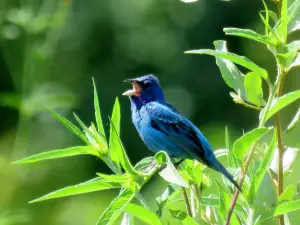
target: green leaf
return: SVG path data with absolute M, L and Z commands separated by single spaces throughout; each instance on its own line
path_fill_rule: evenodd
M 288 14 L 287 0 L 281 0 L 281 29 L 282 37 L 284 41 L 285 42 L 287 38 L 288 22 L 288 17 L 287 12 Z
M 233 148 L 233 152 L 240 161 L 243 161 L 247 153 L 256 141 L 257 141 L 269 131 L 269 129 L 267 128 L 257 128 L 247 133 L 237 140 L 236 141 L 234 144 Z
M 300 107 L 292 120 L 288 126 L 286 132 L 289 132 L 293 130 L 293 129 L 300 120 Z
M 66 187 L 55 191 L 45 195 L 30 202 L 31 203 L 47 200 L 57 198 L 75 195 L 104 190 L 109 189 L 120 188 L 122 187 L 118 184 L 114 183 L 110 183 L 105 180 L 101 178 L 95 178 L 93 179 L 79 184 Z
M 118 160 L 122 166 L 125 170 L 127 172 L 132 175 L 139 175 L 138 173 L 133 167 L 129 160 L 119 136 L 117 131 L 112 121 L 109 122 L 111 122 L 110 126 L 112 127 L 112 133 L 111 131 L 110 141 L 112 138 L 114 148 L 114 152 L 115 151 L 118 158 Z
M 184 212 L 181 210 L 176 210 L 170 209 L 170 213 L 172 217 L 181 222 L 181 224 L 186 225 L 197 225 L 199 224 L 195 222 L 193 218 L 189 216 Z
M 236 54 L 224 51 L 215 50 L 207 49 L 203 49 L 199 50 L 193 50 L 187 51 L 184 53 L 199 54 L 205 54 L 213 56 L 218 57 L 229 60 L 248 69 L 253 72 L 257 73 L 259 75 L 264 79 L 268 81 L 269 81 L 268 74 L 266 70 L 260 67 L 254 63 L 254 62 L 247 58 L 243 56 L 240 56 Z
M 105 133 L 102 119 L 98 96 L 95 82 L 94 78 L 91 80 L 93 80 L 94 96 L 94 106 L 96 122 L 98 130 L 98 132 L 102 134 L 105 138 Z
M 289 71 L 292 68 L 300 65 L 300 53 L 299 55 L 300 47 L 300 40 L 296 40 L 286 45 L 288 52 L 289 53 L 285 54 L 287 59 L 286 58 L 286 62 L 287 60 L 286 65 L 287 63 L 286 68 L 287 66 Z
M 269 167 L 272 160 L 272 158 L 276 148 L 277 138 L 276 133 L 276 129 L 274 129 L 274 131 L 272 139 L 268 146 L 268 148 L 264 155 L 262 160 L 255 174 L 254 179 L 251 184 L 250 190 L 253 190 L 254 192 L 254 196 L 252 196 L 252 200 L 254 200 L 254 198 L 266 173 Z
M 147 157 L 143 159 L 137 163 L 134 167 L 137 171 L 144 173 L 149 173 L 153 169 L 155 164 L 155 160 L 154 157 Z
M 283 171 L 284 173 L 290 170 L 292 166 L 293 163 L 295 162 L 299 149 L 290 147 L 287 147 L 284 152 L 283 157 Z M 277 175 L 278 169 L 278 150 L 277 150 L 273 157 L 270 167 Z
M 300 29 L 299 21 L 300 15 L 300 0 L 295 0 L 290 6 L 287 11 L 287 16 L 284 16 L 284 20 L 282 23 L 282 19 L 278 21 L 274 28 L 278 33 L 282 31 L 283 29 L 282 27 L 286 26 L 286 22 L 287 23 L 288 29 L 288 34 L 290 34 L 292 32 Z M 286 10 L 284 7 L 281 12 L 281 17 L 283 13 L 284 15 Z M 285 7 L 285 6 L 286 5 L 282 6 Z M 286 4 L 285 2 L 284 4 Z
M 160 220 L 154 213 L 143 207 L 138 205 L 129 203 L 126 207 L 125 210 L 125 211 L 130 213 L 130 214 L 135 216 L 136 217 L 140 220 L 145 222 L 146 224 L 153 225 L 153 224 L 158 225 L 162 225 L 162 224 Z
M 184 180 L 175 167 L 172 163 L 168 155 L 164 151 L 160 151 L 155 155 L 155 159 L 156 159 L 158 163 L 165 164 L 166 166 L 163 170 L 159 172 L 159 175 L 165 180 L 171 183 L 176 184 L 180 186 L 188 188 L 188 185 L 186 181 Z
M 276 113 L 287 106 L 295 101 L 300 98 L 300 90 L 298 90 L 284 95 L 279 98 L 274 99 L 274 101 L 273 101 L 269 111 L 267 114 L 266 119 L 267 120 L 271 117 Z M 262 117 L 262 116 L 265 112 L 265 108 L 261 111 L 260 116 L 260 120 Z
M 122 220 L 121 225 L 134 225 L 134 221 L 133 218 L 129 213 L 125 212 Z
M 231 196 L 227 193 L 224 190 L 220 185 L 220 184 L 216 182 L 217 186 L 218 186 L 219 194 L 219 211 L 221 216 L 222 222 L 223 225 L 224 223 L 224 222 L 226 219 L 230 204 L 231 200 Z M 235 213 L 233 213 L 232 216 L 230 224 L 234 225 L 239 224 L 238 220 Z
M 300 0 L 295 0 L 291 5 L 288 10 L 288 33 L 290 34 L 292 32 L 300 29 L 300 23 L 299 25 L 300 15 Z
M 45 107 L 43 107 L 46 111 L 50 112 L 59 122 L 71 131 L 80 138 L 83 142 L 88 143 L 89 143 L 88 139 L 87 138 L 82 131 L 68 120 L 65 118 L 61 116 L 52 110 Z
M 288 213 L 294 211 L 299 210 L 300 208 L 300 200 L 296 200 L 294 201 L 286 202 L 281 204 L 276 207 L 274 212 L 273 216 L 276 216 Z
M 245 90 L 246 90 L 247 97 L 251 103 L 252 103 L 259 106 L 265 105 L 265 102 L 263 98 L 262 81 L 260 76 L 255 73 L 251 72 L 247 74 L 244 81 Z
M 82 155 L 87 154 L 94 155 L 98 156 L 98 151 L 92 147 L 90 146 L 77 146 L 75 147 L 74 147 L 63 149 L 49 151 L 34 155 L 20 160 L 13 162 L 15 164 L 28 163 L 32 163 L 45 160 L 60 158 L 68 157 L 78 155 Z
M 114 183 L 118 183 L 122 184 L 127 183 L 133 180 L 132 179 L 130 176 L 129 176 L 125 174 L 126 175 L 113 175 L 115 174 L 109 175 L 100 173 L 96 173 L 98 176 L 110 182 Z
M 220 57 L 216 57 L 216 63 L 218 66 L 223 78 L 225 82 L 229 87 L 234 89 L 236 92 L 241 94 L 242 98 L 246 100 L 246 94 L 244 88 L 244 76 L 240 71 L 231 61 L 224 59 Z M 228 50 L 227 51 L 226 41 L 215 41 L 214 44 L 216 50 L 227 52 Z
M 259 42 L 267 44 L 271 44 L 272 45 L 276 43 L 276 41 L 274 40 L 269 36 L 259 34 L 253 31 L 248 29 L 230 28 L 224 28 L 223 30 L 227 36 L 228 35 L 243 37 Z
M 156 198 L 157 208 L 156 214 L 160 217 L 162 217 L 163 210 L 165 205 L 168 203 L 169 199 L 170 196 L 175 192 L 174 187 L 173 189 L 171 185 L 170 186 L 169 184 L 165 190 L 162 195 Z
M 281 195 L 280 195 L 278 200 L 280 203 L 286 201 L 292 201 L 295 197 L 297 193 L 297 186 L 295 185 L 291 185 L 287 187 Z
M 112 225 L 125 209 L 126 207 L 131 201 L 134 197 L 135 195 L 132 191 L 128 189 L 123 189 L 125 190 L 122 190 L 118 197 L 114 199 L 98 220 L 97 225 Z
M 122 147 L 119 139 L 120 133 L 120 121 L 121 119 L 120 106 L 118 98 L 116 98 L 115 103 L 113 109 L 110 128 L 109 148 L 109 154 L 111 159 L 118 171 L 121 171 L 120 162 L 120 158 L 122 150 L 123 152 Z

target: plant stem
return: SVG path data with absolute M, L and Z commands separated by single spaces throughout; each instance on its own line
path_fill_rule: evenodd
M 282 194 L 283 190 L 283 163 L 284 147 L 282 141 L 282 134 L 281 123 L 280 112 L 277 112 L 276 115 L 276 129 L 278 153 L 278 178 L 277 193 L 279 197 Z M 282 80 L 277 91 L 277 95 L 278 99 L 282 94 L 284 81 L 285 74 L 285 70 L 284 67 L 279 64 L 278 65 L 278 69 L 280 74 L 282 74 Z M 278 216 L 280 225 L 284 225 L 284 215 Z
M 270 84 L 269 87 L 269 97 L 259 124 L 259 127 L 264 127 L 265 124 L 267 119 L 267 115 L 271 107 L 271 105 L 276 96 L 277 95 L 275 94 L 279 92 L 277 91 L 282 89 L 283 82 L 282 81 L 285 75 L 283 68 L 282 70 L 280 64 L 277 64 L 278 70 L 278 72 L 274 87 L 273 88 Z M 254 152 L 256 148 L 257 142 L 255 142 L 252 147 L 250 151 L 246 160 L 245 165 L 241 172 L 241 176 L 239 184 L 240 188 L 242 186 L 246 173 L 248 167 L 251 161 Z M 229 225 L 230 223 L 231 217 L 238 198 L 240 192 L 239 189 L 236 189 L 231 204 L 227 217 L 225 225 Z M 280 224 L 284 225 L 284 223 Z
M 183 187 L 181 187 L 182 193 L 183 193 L 183 197 L 185 204 L 188 216 L 192 217 L 192 213 L 191 208 L 187 194 L 186 189 Z

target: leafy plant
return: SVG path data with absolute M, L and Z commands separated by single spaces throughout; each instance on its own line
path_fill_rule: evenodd
M 265 27 L 265 35 L 248 29 L 228 28 L 224 29 L 225 34 L 247 38 L 265 45 L 274 55 L 278 72 L 274 82 L 267 70 L 259 66 L 253 61 L 243 56 L 228 52 L 225 41 L 214 41 L 215 49 L 190 50 L 185 53 L 194 54 L 204 54 L 216 57 L 216 63 L 226 84 L 233 90 L 230 94 L 236 103 L 258 111 L 258 126 L 247 132 L 235 141 L 231 148 L 229 133 L 226 127 L 225 134 L 225 142 L 226 148 L 214 151 L 217 157 L 228 156 L 228 170 L 238 178 L 242 191 L 236 190 L 226 179 L 218 180 L 211 179 L 206 173 L 206 167 L 196 161 L 186 160 L 179 164 L 162 151 L 151 157 L 145 158 L 133 166 L 126 153 L 120 137 L 120 129 L 121 111 L 118 99 L 116 99 L 110 121 L 109 137 L 105 134 L 96 87 L 94 82 L 94 95 L 95 123 L 86 126 L 75 113 L 74 116 L 80 128 L 50 109 L 44 108 L 50 113 L 61 123 L 83 141 L 84 145 L 42 153 L 14 162 L 18 163 L 32 163 L 45 160 L 88 154 L 101 159 L 111 170 L 113 174 L 106 174 L 98 173 L 94 179 L 58 190 L 31 201 L 30 203 L 51 199 L 109 189 L 120 189 L 119 193 L 100 217 L 97 223 L 101 225 L 112 224 L 123 214 L 122 225 L 132 224 L 135 218 L 149 224 L 172 224 L 173 219 L 187 225 L 200 224 L 224 224 L 240 225 L 261 224 L 265 221 L 278 216 L 280 225 L 285 224 L 283 214 L 287 217 L 287 213 L 300 209 L 299 200 L 295 200 L 296 186 L 289 186 L 283 191 L 283 177 L 287 176 L 298 150 L 294 148 L 284 146 L 282 138 L 285 134 L 281 126 L 280 111 L 299 99 L 300 95 L 299 90 L 283 94 L 284 81 L 288 74 L 289 70 L 296 66 L 300 65 L 299 40 L 287 41 L 290 33 L 298 29 L 300 6 L 300 0 L 296 0 L 288 7 L 287 0 L 278 1 L 279 14 L 270 11 L 264 2 L 265 10 L 259 14 Z M 150 208 L 141 193 L 142 188 L 157 173 L 169 183 L 164 192 L 156 198 L 157 204 L 156 210 Z M 270 192 L 276 192 L 274 199 L 257 198 L 262 190 L 262 182 L 268 182 Z M 290 132 L 299 119 L 299 109 L 294 118 L 285 132 Z M 273 126 L 267 128 L 266 123 L 271 117 L 275 117 L 275 122 Z M 268 91 L 268 96 L 266 100 L 262 86 L 263 82 L 267 83 Z M 245 75 L 236 65 L 244 67 L 247 71 Z M 212 193 L 213 188 L 217 188 L 218 194 Z M 167 213 L 170 217 L 163 217 Z

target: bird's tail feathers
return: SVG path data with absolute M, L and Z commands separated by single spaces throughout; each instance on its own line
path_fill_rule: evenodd
M 221 163 L 216 160 L 214 160 L 214 161 L 211 166 L 211 167 L 219 172 L 220 172 L 230 181 L 231 181 L 234 186 L 239 189 L 240 192 L 241 190 L 241 189 L 238 184 L 233 178 L 233 177 L 224 167 Z

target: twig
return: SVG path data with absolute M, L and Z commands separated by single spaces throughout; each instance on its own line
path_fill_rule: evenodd
M 183 193 L 183 197 L 185 204 L 188 216 L 192 217 L 192 213 L 190 204 L 187 194 L 186 189 L 183 187 L 181 187 L 182 193 Z
M 241 175 L 239 183 L 239 187 L 241 188 L 244 180 L 245 178 L 246 172 L 249 165 L 251 161 L 252 157 L 253 154 L 256 148 L 257 142 L 252 146 L 252 147 L 248 156 L 244 167 L 241 172 Z M 241 190 L 237 189 L 236 190 L 233 197 L 229 211 L 227 215 L 227 217 L 225 225 L 229 225 L 232 214 L 238 198 L 240 191 Z

